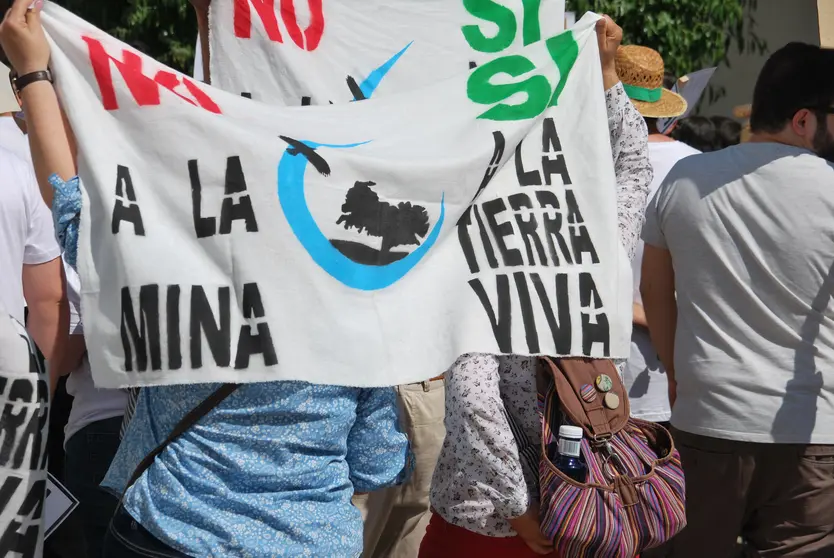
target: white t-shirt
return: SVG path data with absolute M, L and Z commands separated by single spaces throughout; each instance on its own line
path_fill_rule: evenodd
M 22 132 L 15 122 L 12 116 L 0 117 L 0 145 L 27 163 L 31 166 L 31 153 L 27 136 Z
M 682 160 L 670 173 L 649 206 L 643 237 L 647 244 L 670 250 L 674 264 L 678 314 L 675 348 L 677 399 L 671 420 L 676 429 L 717 438 L 764 443 L 803 444 L 834 444 L 834 238 L 834 165 L 806 150 L 775 143 L 748 143 Z
M 71 409 L 64 432 L 65 443 L 76 433 L 91 423 L 124 415 L 128 397 L 125 391 L 118 389 L 100 389 L 95 387 L 88 358 L 85 355 L 79 368 L 71 372 L 67 379 L 66 385 L 67 393 L 73 397 Z M 64 267 L 67 279 L 67 294 L 70 307 L 70 335 L 83 335 L 83 328 L 80 309 L 80 280 L 74 269 L 65 263 Z
M 0 423 L 0 495 L 0 538 L 3 542 L 0 556 L 42 556 L 44 531 L 43 514 L 47 474 L 48 394 L 47 379 L 35 354 L 35 349 L 22 324 L 10 316 L 0 303 L 0 409 L 2 416 Z M 13 528 L 19 536 L 6 532 Z
M 25 305 L 23 293 L 22 268 L 24 264 L 33 265 L 49 262 L 60 256 L 61 251 L 56 239 L 51 214 L 42 199 L 31 166 L 3 147 L 0 147 L 0 302 L 17 321 L 23 322 Z
M 666 375 L 653 346 L 647 329 L 641 326 L 634 325 L 629 359 L 623 371 L 623 379 L 628 392 L 632 416 L 654 422 L 664 422 L 669 420 L 671 415 L 668 398 L 668 384 Z M 648 145 L 650 161 L 654 171 L 654 176 L 647 199 L 651 200 L 667 175 L 677 162 L 692 155 L 698 155 L 699 151 L 681 142 L 675 141 L 654 142 L 650 141 Z M 634 302 L 643 305 L 640 293 L 641 269 L 644 243 L 639 240 L 632 265 L 634 292 Z

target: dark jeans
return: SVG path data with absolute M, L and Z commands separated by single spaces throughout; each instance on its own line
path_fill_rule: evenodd
M 118 502 L 117 498 L 99 487 L 120 444 L 119 433 L 122 417 L 100 420 L 88 425 L 76 433 L 66 442 L 64 466 L 64 483 L 69 490 L 79 501 L 79 508 L 72 514 L 79 516 L 86 542 L 86 556 L 90 558 L 100 558 L 102 554 L 102 547 L 107 528 L 116 508 Z
M 113 519 L 106 537 L 104 544 L 103 558 L 142 558 L 146 557 L 161 558 L 188 558 L 188 555 L 169 547 L 157 539 L 134 520 L 124 508 L 120 507 Z

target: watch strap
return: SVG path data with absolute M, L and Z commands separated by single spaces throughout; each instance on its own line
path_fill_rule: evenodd
M 19 93 L 27 86 L 38 81 L 47 81 L 51 83 L 54 81 L 50 70 L 43 70 L 28 73 L 24 75 L 16 77 L 14 80 L 15 87 Z

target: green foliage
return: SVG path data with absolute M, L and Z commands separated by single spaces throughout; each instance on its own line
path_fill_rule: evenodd
M 733 45 L 743 52 L 747 50 L 763 50 L 765 46 L 755 32 L 755 22 L 752 15 L 758 0 L 567 0 L 568 8 L 574 10 L 579 16 L 589 10 L 611 16 L 624 30 L 624 44 L 637 44 L 654 48 L 660 52 L 669 71 L 678 76 L 725 61 L 729 50 Z
M 87 21 L 163 63 L 186 73 L 191 73 L 197 32 L 196 19 L 190 4 L 185 0 L 53 0 Z

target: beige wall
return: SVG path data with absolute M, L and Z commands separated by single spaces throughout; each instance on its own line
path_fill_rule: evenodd
M 819 16 L 820 37 L 821 45 L 827 48 L 834 48 L 834 0 L 817 0 Z
M 726 96 L 711 105 L 703 102 L 700 107 L 699 114 L 732 116 L 732 110 L 734 106 L 750 103 L 756 78 L 769 54 L 791 41 L 799 41 L 816 44 L 820 44 L 817 4 L 818 0 L 758 0 L 758 8 L 754 15 L 756 22 L 758 35 L 766 40 L 769 51 L 763 55 L 739 54 L 733 45 L 729 60 L 729 67 L 723 64 L 716 72 L 712 83 L 726 87 Z M 819 0 L 826 3 L 834 0 Z

